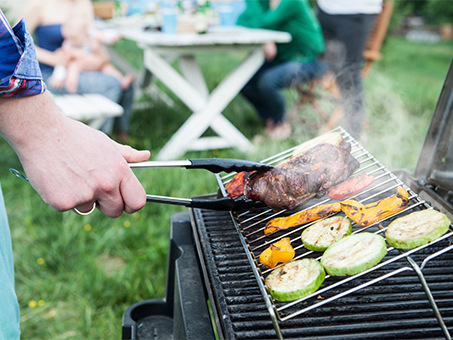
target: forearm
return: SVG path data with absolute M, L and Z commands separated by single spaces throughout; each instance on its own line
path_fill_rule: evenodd
M 52 52 L 44 49 L 37 46 L 35 46 L 36 53 L 36 57 L 39 62 L 43 64 L 51 66 L 62 65 L 65 63 L 61 60 L 56 52 Z
M 127 163 L 144 161 L 149 158 L 149 151 L 138 151 L 126 146 L 119 145 L 111 140 L 103 133 L 78 122 L 61 115 L 50 94 L 46 92 L 42 94 L 23 98 L 0 98 L 0 132 L 17 152 L 30 183 L 46 203 L 57 211 L 64 211 L 77 207 L 82 211 L 89 211 L 96 201 L 97 208 L 110 217 L 118 217 L 124 211 L 131 213 L 141 208 L 146 202 L 146 196 L 143 188 L 131 170 Z
M 45 92 L 39 95 L 19 98 L 0 98 L 0 134 L 5 138 L 18 154 L 20 158 L 25 154 L 31 152 L 40 145 L 43 140 L 52 136 L 58 136 L 58 128 L 64 118 L 58 110 L 50 93 Z

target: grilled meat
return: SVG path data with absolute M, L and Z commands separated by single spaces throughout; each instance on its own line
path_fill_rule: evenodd
M 318 198 L 324 196 L 327 191 L 333 186 L 347 179 L 355 170 L 359 168 L 359 162 L 350 154 L 351 148 L 350 143 L 343 142 L 338 146 L 326 143 L 317 145 L 301 154 L 293 157 L 288 161 L 265 172 L 258 172 L 251 175 L 244 189 L 244 194 L 246 198 L 265 202 L 268 206 L 275 210 L 279 210 L 286 209 L 291 210 L 303 204 L 314 197 Z

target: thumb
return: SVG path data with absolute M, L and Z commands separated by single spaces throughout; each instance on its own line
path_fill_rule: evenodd
M 114 142 L 118 151 L 128 163 L 142 162 L 148 160 L 150 156 L 150 151 L 146 150 L 137 150 L 127 145 L 122 145 L 118 143 Z

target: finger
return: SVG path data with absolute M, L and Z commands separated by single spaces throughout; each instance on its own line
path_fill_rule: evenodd
M 115 143 L 117 149 L 126 161 L 132 163 L 145 161 L 149 159 L 150 155 L 150 151 L 146 150 L 142 150 L 140 151 L 126 145 L 122 145 L 116 142 Z
M 124 203 L 124 211 L 130 214 L 135 212 L 141 209 L 146 203 L 146 193 L 142 185 L 139 181 L 135 176 L 131 170 L 129 175 L 124 177 L 121 183 L 120 188 Z
M 97 209 L 106 216 L 112 218 L 116 218 L 120 216 L 123 212 L 125 206 L 119 191 L 107 196 L 100 197 L 97 202 Z

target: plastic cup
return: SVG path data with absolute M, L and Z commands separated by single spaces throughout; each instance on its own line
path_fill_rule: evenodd
M 167 8 L 162 8 L 162 27 L 161 29 L 163 33 L 170 34 L 176 34 L 177 32 L 177 13 L 175 9 Z
M 231 6 L 221 6 L 219 9 L 220 22 L 222 26 L 235 26 L 236 24 L 236 20 L 233 9 Z

